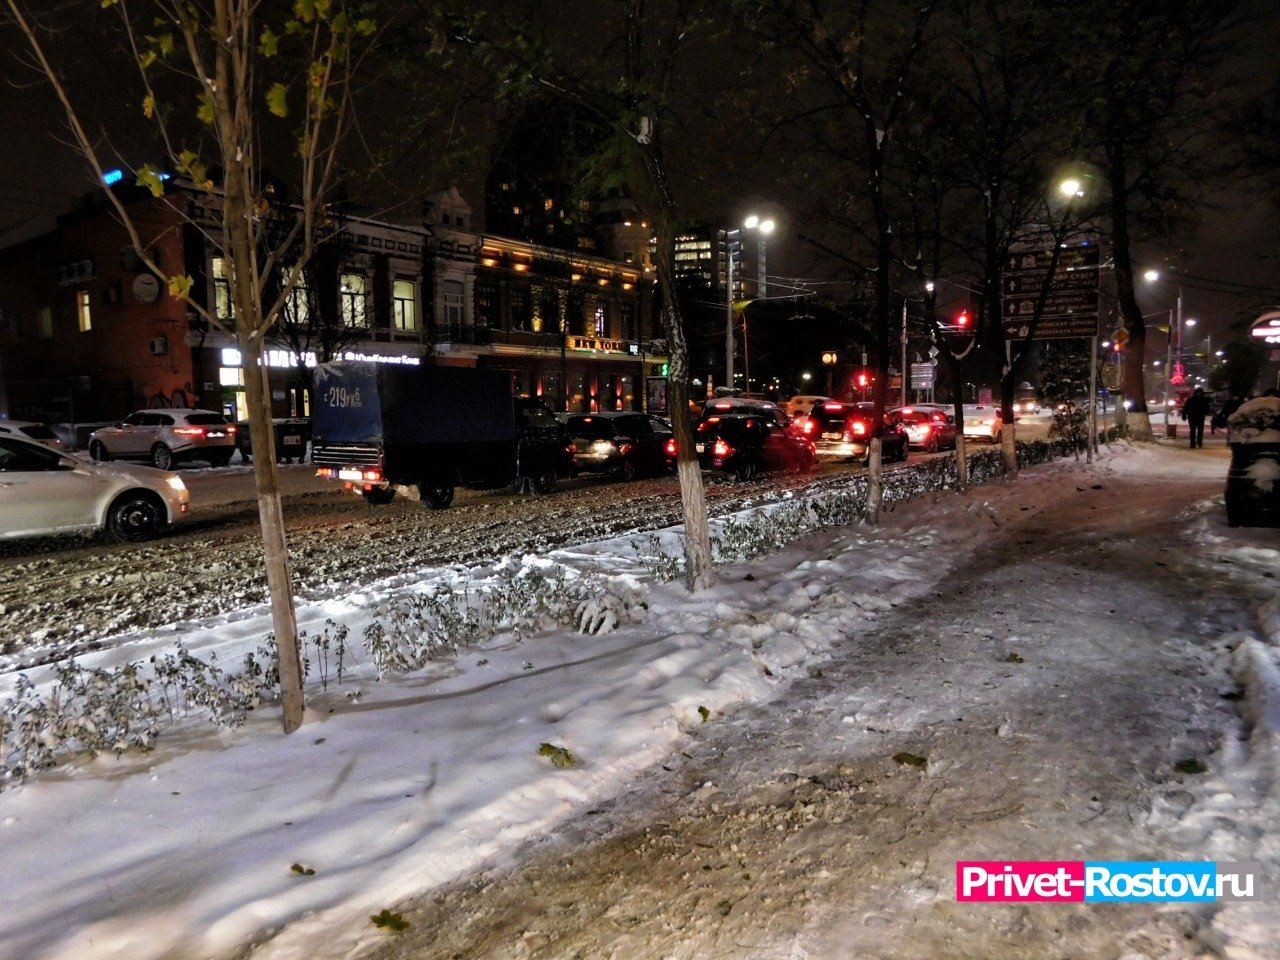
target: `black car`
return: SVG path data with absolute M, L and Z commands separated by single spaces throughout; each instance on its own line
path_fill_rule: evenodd
M 796 430 L 813 442 L 818 457 L 830 459 L 868 459 L 874 423 L 874 404 L 865 402 L 848 404 L 831 401 L 815 406 L 806 417 L 797 422 Z M 886 416 L 882 436 L 882 458 L 885 462 L 906 460 L 910 442 L 909 436 L 899 423 L 892 421 Z
M 550 492 L 557 477 L 576 477 L 580 470 L 573 442 L 566 428 L 543 401 L 536 398 L 515 398 L 515 414 L 518 433 L 518 476 L 528 480 L 535 492 L 541 493 Z
M 666 447 L 673 434 L 671 425 L 659 417 L 637 412 L 607 412 L 592 414 L 576 414 L 568 416 L 566 429 L 575 446 L 578 465 L 584 471 L 603 473 L 617 473 L 623 480 L 631 480 L 640 475 L 661 473 L 667 468 Z
M 694 437 L 699 463 L 703 470 L 727 474 L 744 483 L 763 471 L 778 470 L 809 471 L 816 462 L 813 444 L 805 439 L 792 435 L 782 422 L 771 417 L 743 414 L 728 414 L 703 418 L 695 424 Z M 674 440 L 668 446 L 668 459 L 673 461 L 675 456 Z

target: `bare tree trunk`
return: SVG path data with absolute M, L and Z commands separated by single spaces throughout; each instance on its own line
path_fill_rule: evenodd
M 261 336 L 250 335 L 240 341 L 245 373 L 245 386 L 250 415 L 250 425 L 254 459 L 253 465 L 273 625 L 279 659 L 284 731 L 289 734 L 301 726 L 304 710 L 301 663 L 297 635 L 296 615 L 279 487 L 274 432 L 271 415 L 268 371 L 263 359 Z
M 957 489 L 963 491 L 967 489 L 969 476 L 967 462 L 967 445 L 964 434 L 964 423 L 963 400 L 960 391 L 960 385 L 957 378 L 958 372 L 953 364 L 953 388 L 956 392 L 953 404 L 957 429 L 955 445 L 955 454 L 957 478 Z
M 870 441 L 868 455 L 868 471 L 867 504 L 865 514 L 866 521 L 874 525 L 878 522 L 879 513 L 883 498 L 882 441 L 880 437 L 876 436 Z

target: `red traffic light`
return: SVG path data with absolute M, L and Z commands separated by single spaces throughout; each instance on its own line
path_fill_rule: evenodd
M 970 323 L 970 314 L 966 311 L 962 311 L 955 316 L 955 326 L 962 330 L 967 329 Z
M 860 388 L 864 388 L 868 385 L 869 379 L 867 373 L 859 373 L 857 376 L 857 383 Z

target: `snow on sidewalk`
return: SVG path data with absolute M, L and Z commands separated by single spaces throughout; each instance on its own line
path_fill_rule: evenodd
M 869 635 L 891 619 L 895 609 L 977 556 L 1015 493 L 1024 503 L 1053 498 L 1084 468 L 1069 461 L 1024 472 L 1017 484 L 976 488 L 964 496 L 936 495 L 898 506 L 879 529 L 844 528 L 817 535 L 751 565 L 749 579 L 736 579 L 691 599 L 675 584 L 651 588 L 647 618 L 603 637 L 554 632 L 519 643 L 505 637 L 406 677 L 346 685 L 312 698 L 307 726 L 291 737 L 280 736 L 274 710 L 231 732 L 190 725 L 165 736 L 151 754 L 98 759 L 53 772 L 0 795 L 0 957 L 6 960 L 145 960 L 175 955 L 228 957 L 250 941 L 277 934 L 258 952 L 271 960 L 340 957 L 383 934 L 368 925 L 368 916 L 494 860 L 630 783 L 705 720 L 771 696 L 788 680 L 809 674 L 837 639 Z M 1222 477 L 1223 463 L 1170 461 L 1169 451 L 1151 448 L 1104 457 L 1105 468 L 1177 479 Z M 193 628 L 180 638 L 194 650 L 234 649 L 253 634 L 254 624 L 241 622 Z M 636 568 L 623 541 L 561 552 L 561 560 L 619 570 Z M 305 624 L 335 618 L 358 628 L 373 597 L 357 595 L 300 612 Z M 580 762 L 562 770 L 537 752 L 543 742 L 565 748 Z M 1241 532 L 1217 533 L 1225 551 L 1265 551 Z M 1267 792 L 1255 757 L 1241 755 L 1238 774 Z M 129 655 L 155 651 L 175 638 L 165 632 Z M 1274 647 L 1256 655 L 1274 666 Z

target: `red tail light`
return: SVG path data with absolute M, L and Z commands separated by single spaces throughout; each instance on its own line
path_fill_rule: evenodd
M 722 458 L 729 456 L 732 452 L 732 448 L 724 439 L 717 439 L 713 446 L 713 457 Z
M 675 438 L 671 438 L 666 442 L 665 449 L 666 454 L 670 456 L 676 456 L 677 451 Z
M 828 402 L 823 404 L 823 409 L 830 411 L 839 411 L 843 405 L 838 402 Z
M 850 425 L 850 432 L 856 436 L 865 436 L 868 431 L 868 426 L 866 422 L 859 420 L 853 420 Z
M 922 435 L 928 436 L 932 429 L 929 424 L 921 424 L 919 428 Z
M 634 445 L 630 442 L 623 442 L 618 445 L 618 450 L 620 455 L 624 456 L 630 453 L 634 449 Z
M 377 482 L 383 479 L 381 471 L 378 469 L 368 469 L 363 471 L 362 476 L 363 480 L 368 481 Z
M 799 425 L 804 434 L 811 434 L 817 431 L 817 423 L 811 418 L 805 418 Z
M 238 429 L 236 425 L 226 425 L 226 432 L 230 435 L 235 435 Z
M 176 435 L 192 437 L 201 437 L 205 435 L 205 429 L 202 427 L 177 427 L 173 430 Z

